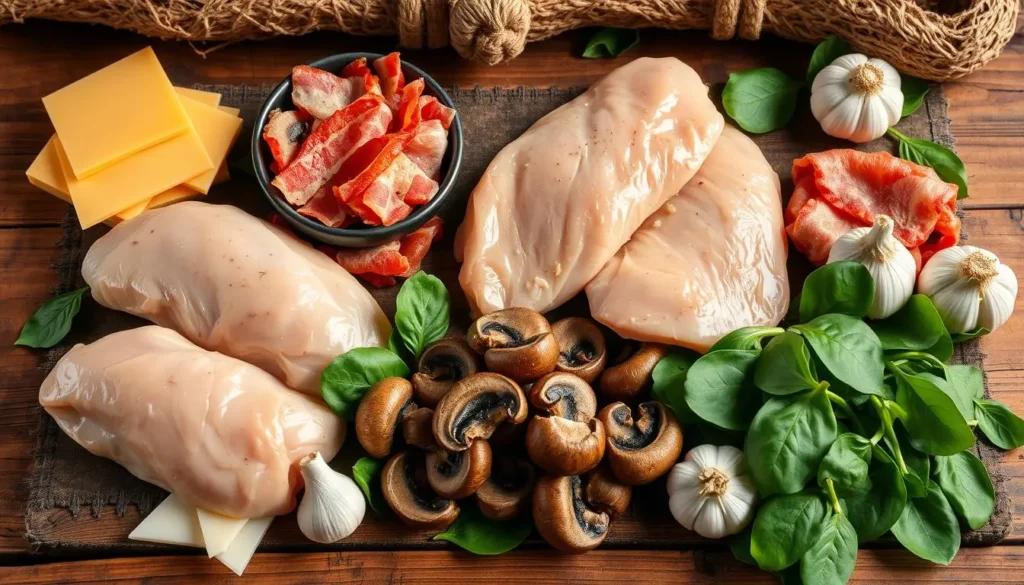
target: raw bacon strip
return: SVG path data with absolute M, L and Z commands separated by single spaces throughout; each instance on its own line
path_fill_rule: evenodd
M 400 57 L 398 52 L 393 52 L 383 57 L 378 59 L 373 62 L 374 69 L 379 76 L 384 97 L 390 102 L 392 97 L 402 92 L 405 85 L 404 75 L 402 71 Z
M 340 185 L 352 179 L 370 164 L 388 141 L 387 136 L 381 136 L 370 140 L 355 150 L 343 163 L 337 174 L 315 193 L 309 202 L 297 210 L 299 213 L 315 219 L 331 227 L 344 227 L 358 221 L 362 215 L 369 215 L 379 226 L 380 220 L 364 206 L 361 213 L 357 213 L 349 206 L 344 204 L 335 197 L 333 187 Z
M 447 148 L 447 134 L 440 120 L 425 120 L 417 126 L 415 134 L 412 140 L 403 153 L 422 170 L 426 176 L 435 181 L 439 180 L 443 157 Z
M 297 210 L 299 214 L 312 218 L 329 227 L 342 227 L 346 224 L 346 220 L 353 219 L 342 207 L 333 194 L 333 186 L 329 183 L 321 187 L 308 202 Z
M 272 169 L 276 174 L 287 167 L 294 158 L 307 134 L 309 133 L 311 117 L 301 111 L 281 111 L 276 109 L 270 112 L 269 120 L 263 131 L 263 137 L 269 148 L 274 160 Z
M 420 97 L 419 104 L 422 121 L 433 120 L 439 120 L 446 132 L 454 120 L 456 114 L 454 110 L 445 106 L 434 96 L 425 95 Z
M 316 129 L 305 142 L 291 165 L 275 177 L 272 184 L 280 190 L 288 202 L 296 206 L 304 205 L 335 175 L 352 152 L 369 140 L 384 135 L 392 115 L 379 96 L 367 94 L 333 115 Z
M 388 137 L 387 143 L 368 166 L 354 178 L 335 188 L 335 194 L 341 202 L 352 206 L 358 212 L 358 204 L 364 204 L 372 209 L 383 225 L 390 225 L 402 218 L 394 219 L 402 214 L 404 203 L 404 193 L 393 193 L 388 185 L 386 193 L 377 193 L 376 206 L 386 214 L 382 214 L 366 202 L 366 193 L 389 169 L 401 157 L 404 149 L 412 139 L 413 135 L 412 131 L 403 131 Z M 364 221 L 373 225 L 371 218 L 363 217 Z M 402 216 L 407 216 L 410 210 L 406 210 Z
M 396 110 L 396 115 L 392 121 L 392 132 L 401 130 L 414 129 L 422 121 L 420 110 L 418 106 L 420 98 L 425 87 L 425 85 L 422 79 L 418 79 L 406 85 L 401 94 L 399 104 Z
M 293 68 L 292 79 L 293 88 L 292 93 L 292 102 L 300 109 L 318 119 L 326 119 L 339 110 L 356 100 L 364 91 L 362 78 L 342 78 L 323 70 L 304 65 L 300 65 Z
M 420 270 L 422 261 L 434 241 L 441 238 L 443 234 L 443 220 L 439 217 L 434 217 L 412 233 L 401 239 L 399 252 L 409 261 L 409 269 L 400 276 L 408 278 Z
M 341 267 L 351 274 L 356 275 L 374 274 L 382 276 L 400 276 L 409 270 L 409 260 L 400 253 L 400 241 L 394 241 L 371 248 L 347 248 L 338 250 L 335 255 L 335 259 Z
M 341 72 L 341 77 L 347 78 L 352 77 L 362 77 L 366 74 L 372 74 L 372 72 L 367 65 L 367 61 L 365 57 L 360 57 L 349 63 Z

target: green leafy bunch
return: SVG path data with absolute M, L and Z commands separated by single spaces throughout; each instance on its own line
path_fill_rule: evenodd
M 685 421 L 696 422 L 703 432 L 741 434 L 750 475 L 763 502 L 751 526 L 731 544 L 736 557 L 809 585 L 845 583 L 852 574 L 859 544 L 875 540 L 890 531 L 911 553 L 935 563 L 949 563 L 960 547 L 961 525 L 975 530 L 987 522 L 994 509 L 994 487 L 982 462 L 971 452 L 977 427 L 993 444 L 1008 450 L 1024 444 L 1024 422 L 1000 403 L 984 398 L 984 374 L 975 366 L 946 364 L 953 352 L 953 342 L 933 304 L 923 295 L 914 295 L 900 311 L 885 320 L 864 321 L 874 293 L 874 281 L 864 265 L 840 261 L 817 269 L 806 280 L 799 298 L 799 322 L 788 327 L 746 327 L 728 334 L 699 359 L 683 351 L 668 355 L 655 370 L 655 389 Z

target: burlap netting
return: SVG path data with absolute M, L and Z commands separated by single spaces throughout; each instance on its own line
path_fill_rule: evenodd
M 606 26 L 634 28 L 709 29 L 715 39 L 757 39 L 764 30 L 795 41 L 816 42 L 833 33 L 847 39 L 856 49 L 887 60 L 903 72 L 937 81 L 952 79 L 975 70 L 997 56 L 1014 33 L 1019 0 L 0 0 L 0 24 L 38 18 L 105 24 L 155 37 L 199 41 L 225 41 L 283 35 L 299 35 L 323 29 L 366 35 L 399 35 L 401 44 L 410 48 L 452 46 L 464 57 L 493 65 L 517 56 L 528 41 L 542 40 L 571 29 L 592 26 Z

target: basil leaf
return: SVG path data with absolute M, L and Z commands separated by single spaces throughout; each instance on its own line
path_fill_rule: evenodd
M 818 383 L 814 373 L 810 354 L 802 337 L 792 332 L 786 332 L 770 341 L 758 361 L 754 376 L 754 384 L 765 392 L 775 395 L 787 395 L 815 388 Z
M 944 378 L 935 375 L 929 372 L 922 372 L 915 375 L 918 377 L 929 381 L 951 398 L 954 404 L 965 420 L 973 420 L 975 417 L 974 397 L 969 393 L 969 389 L 964 388 L 963 386 L 955 387 Z
M 754 558 L 751 553 L 752 525 L 749 525 L 739 533 L 729 538 L 729 547 L 731 552 L 736 559 L 741 562 L 748 565 L 757 566 L 757 562 Z
M 761 344 L 763 339 L 772 337 L 783 333 L 785 331 L 778 327 L 752 326 L 748 326 L 733 331 L 722 338 L 712 346 L 708 353 L 724 349 L 747 350 L 753 350 L 760 351 L 762 348 Z
M 36 348 L 49 348 L 60 342 L 70 330 L 73 319 L 79 312 L 83 295 L 90 289 L 86 286 L 77 290 L 59 295 L 51 299 L 41 306 L 30 318 L 23 327 L 14 344 Z
M 397 295 L 396 304 L 395 327 L 405 347 L 414 357 L 418 357 L 426 346 L 442 338 L 449 328 L 450 316 L 450 304 L 447 290 L 442 282 L 437 278 L 420 271 L 405 281 Z
M 652 397 L 657 400 L 671 407 L 680 421 L 684 423 L 695 423 L 698 419 L 686 404 L 684 385 L 689 369 L 700 356 L 696 352 L 680 348 L 672 348 L 669 353 L 658 362 L 652 373 Z
M 975 456 L 967 451 L 949 457 L 941 456 L 935 458 L 935 481 L 942 490 L 948 501 L 957 514 L 966 521 L 969 527 L 976 530 L 986 524 L 994 511 L 995 503 L 994 488 L 984 464 Z
M 582 55 L 585 58 L 605 58 L 616 57 L 637 45 L 639 41 L 639 31 L 634 29 L 608 28 L 601 28 L 594 33 L 589 40 Z
M 897 387 L 897 402 L 906 412 L 903 423 L 908 432 L 911 444 L 915 449 L 931 455 L 951 455 L 967 449 L 974 444 L 975 438 L 971 429 L 951 398 L 931 381 L 920 376 L 908 375 L 897 369 L 896 373 Z
M 959 525 L 953 510 L 939 486 L 927 479 L 927 494 L 924 498 L 909 500 L 900 518 L 892 527 L 892 532 L 899 542 L 911 552 L 921 558 L 935 563 L 948 564 L 954 557 L 959 549 L 961 538 Z
M 847 515 L 855 528 L 860 542 L 866 542 L 874 540 L 885 534 L 901 516 L 907 501 L 907 491 L 897 465 L 882 449 L 875 446 L 869 474 L 871 487 L 868 492 L 847 497 L 843 501 Z
M 931 141 L 909 137 L 891 128 L 887 132 L 899 139 L 898 153 L 899 157 L 914 163 L 933 168 L 941 180 L 958 186 L 958 200 L 968 197 L 967 177 L 964 163 L 954 152 L 947 148 Z
M 770 132 L 786 125 L 792 119 L 797 103 L 797 95 L 802 84 L 792 79 L 780 70 L 772 68 L 759 68 L 730 74 L 722 94 L 722 103 L 727 114 L 743 129 L 751 133 L 760 134 Z
M 355 483 L 359 486 L 365 497 L 370 508 L 379 516 L 387 514 L 390 509 L 383 498 L 380 482 L 380 476 L 384 465 L 383 461 L 369 457 L 360 457 L 353 466 L 352 470 Z
M 827 264 L 814 270 L 804 282 L 800 299 L 800 322 L 805 323 L 828 313 L 839 313 L 860 319 L 866 316 L 874 297 L 874 281 L 866 267 L 859 263 L 850 261 L 842 261 Z
M 972 401 L 976 399 L 983 399 L 985 389 L 983 372 L 978 367 L 969 365 L 950 365 L 946 367 L 945 375 L 950 385 L 957 389 L 957 392 L 968 397 Z
M 835 35 L 829 35 L 826 39 L 817 45 L 812 55 L 808 66 L 807 77 L 807 83 L 808 87 L 813 86 L 814 79 L 822 69 L 829 65 L 836 59 L 852 52 L 851 48 L 848 42 Z
M 407 377 L 411 374 L 408 366 L 394 353 L 386 349 L 378 347 L 367 347 L 353 349 L 335 358 L 321 374 L 321 393 L 328 406 L 337 414 L 349 420 L 353 420 L 359 402 L 370 387 L 383 379 L 391 377 Z
M 910 115 L 916 111 L 922 104 L 925 96 L 931 87 L 929 82 L 905 74 L 901 74 L 901 90 L 904 100 L 901 117 L 905 117 Z
M 817 542 L 803 555 L 800 565 L 801 578 L 804 585 L 845 585 L 853 574 L 858 550 L 858 543 L 856 531 L 845 515 L 836 514 L 823 522 L 823 528 Z
M 400 357 L 400 359 L 412 369 L 416 369 L 416 357 L 411 355 L 409 351 L 405 346 L 397 329 L 393 327 L 388 339 L 388 350 Z
M 779 493 L 788 494 L 800 491 L 817 472 L 820 463 L 837 437 L 837 421 L 824 388 L 800 394 L 770 399 L 758 412 L 750 426 L 744 448 L 751 477 L 761 497 Z
M 878 337 L 884 350 L 899 351 L 927 351 L 942 361 L 948 361 L 952 355 L 953 348 L 951 339 L 932 301 L 924 295 L 916 294 L 911 296 L 903 307 L 888 318 L 871 322 L 871 326 Z
M 759 394 L 752 384 L 753 371 L 758 359 L 758 353 L 750 350 L 722 350 L 706 354 L 692 364 L 687 374 L 684 389 L 685 403 L 694 414 L 701 419 L 727 430 L 746 430 L 760 407 Z
M 831 479 L 836 492 L 841 495 L 855 494 L 867 492 L 871 486 L 869 475 L 869 468 L 872 456 L 872 444 L 866 439 L 853 433 L 842 433 L 834 442 L 819 466 L 817 480 L 819 486 L 825 488 L 827 479 Z
M 952 341 L 957 343 L 970 340 L 982 336 L 986 335 L 991 332 L 986 328 L 980 327 L 972 331 L 963 333 L 951 334 Z
M 474 554 L 481 555 L 499 555 L 515 549 L 529 536 L 532 530 L 532 523 L 520 517 L 504 521 L 493 520 L 484 516 L 475 505 L 463 506 L 457 519 L 445 531 L 435 535 L 432 539 L 450 542 Z
M 978 427 L 993 444 L 1005 450 L 1013 449 L 1024 445 L 1024 421 L 1004 405 L 996 401 L 987 399 L 975 399 Z
M 790 327 L 802 335 L 825 368 L 836 378 L 854 390 L 863 394 L 882 394 L 883 371 L 882 350 L 879 339 L 867 324 L 859 319 L 840 314 L 828 314 L 814 319 L 807 323 Z
M 827 513 L 826 507 L 820 496 L 809 493 L 778 496 L 770 499 L 761 506 L 753 523 L 750 552 L 762 570 L 780 571 L 796 563 L 816 542 L 823 528 L 823 522 Z

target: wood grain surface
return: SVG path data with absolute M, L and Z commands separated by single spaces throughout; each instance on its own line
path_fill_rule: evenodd
M 56 260 L 65 204 L 27 184 L 23 172 L 52 131 L 39 99 L 44 95 L 147 44 L 152 44 L 175 84 L 274 83 L 287 74 L 293 64 L 348 50 L 388 51 L 394 48 L 394 39 L 359 39 L 332 34 L 229 45 L 202 59 L 186 44 L 151 41 L 128 33 L 77 25 L 30 23 L 0 29 L 0 401 L 0 564 L 49 562 L 27 549 L 23 515 L 37 412 L 36 393 L 45 372 L 39 370 L 40 352 L 11 346 L 24 320 L 49 296 L 57 276 L 49 266 Z M 443 551 L 258 554 L 246 573 L 256 583 L 290 583 L 467 580 L 540 581 L 621 582 L 642 575 L 647 582 L 704 583 L 715 582 L 768 583 L 772 578 L 737 565 L 722 551 L 597 551 L 581 557 L 566 558 L 532 549 L 489 560 Z M 971 187 L 969 229 L 972 244 L 993 250 L 1019 274 L 1024 276 L 1024 38 L 1017 36 L 1000 59 L 966 79 L 945 86 L 959 152 L 967 165 Z M 853 583 L 934 582 L 1020 583 L 1024 558 L 1024 486 L 1024 452 L 1004 455 L 1016 522 L 1004 547 L 962 550 L 951 568 L 935 567 L 901 551 L 862 551 Z M 589 84 L 626 60 L 578 60 L 586 34 L 578 33 L 531 45 L 519 59 L 492 69 L 464 62 L 449 50 L 407 53 L 408 58 L 432 73 L 442 84 L 494 86 L 564 86 Z M 704 34 L 644 31 L 641 44 L 627 57 L 676 55 L 694 66 L 708 83 L 722 83 L 731 70 L 771 65 L 800 76 L 812 48 L 769 38 L 758 43 L 709 41 Z M 66 562 L 0 570 L 0 577 L 10 583 L 175 583 L 187 581 L 233 582 L 227 569 L 196 555 Z M 992 394 L 1018 413 L 1024 412 L 1024 313 L 1021 298 L 1012 322 L 983 341 Z

